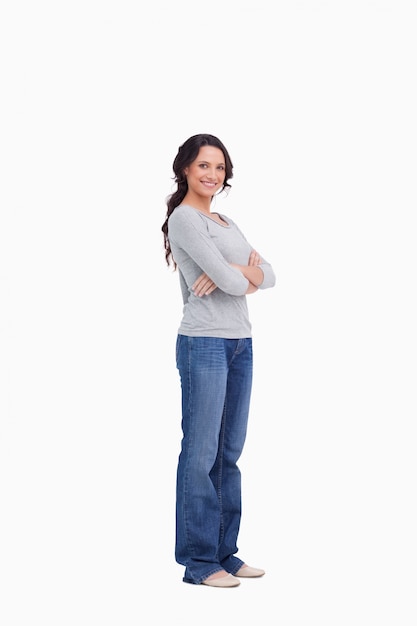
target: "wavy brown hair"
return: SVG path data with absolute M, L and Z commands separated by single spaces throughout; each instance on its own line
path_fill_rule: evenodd
M 202 146 L 211 146 L 219 148 L 223 152 L 225 163 L 225 179 L 222 187 L 218 194 L 231 187 L 228 181 L 233 177 L 233 165 L 231 159 L 227 150 L 223 144 L 216 136 L 209 134 L 198 134 L 189 138 L 179 147 L 178 152 L 173 162 L 174 180 L 177 185 L 177 189 L 170 195 L 166 199 L 167 208 L 166 217 L 161 229 L 163 233 L 164 240 L 165 258 L 168 266 L 172 263 L 175 270 L 176 264 L 172 256 L 168 233 L 168 220 L 173 211 L 180 205 L 188 190 L 188 185 L 184 170 L 197 158 L 199 151 Z

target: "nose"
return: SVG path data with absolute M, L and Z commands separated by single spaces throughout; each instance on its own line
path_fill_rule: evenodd
M 208 170 L 207 168 L 206 174 L 207 178 L 211 180 L 215 180 L 216 178 L 216 172 L 215 168 L 209 168 Z

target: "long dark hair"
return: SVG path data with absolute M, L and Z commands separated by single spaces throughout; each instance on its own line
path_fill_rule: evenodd
M 227 150 L 223 144 L 217 137 L 210 134 L 198 134 L 189 138 L 179 147 L 178 152 L 173 162 L 174 180 L 177 184 L 177 190 L 167 197 L 166 201 L 167 207 L 166 218 L 162 226 L 162 230 L 164 238 L 165 259 L 168 267 L 172 261 L 175 270 L 176 264 L 172 256 L 168 233 L 168 219 L 177 206 L 179 206 L 187 193 L 188 189 L 188 185 L 184 170 L 197 158 L 199 151 L 202 146 L 211 146 L 219 148 L 223 153 L 225 161 L 225 178 L 222 189 L 218 193 L 222 192 L 227 188 L 232 188 L 228 181 L 233 177 L 233 165 Z

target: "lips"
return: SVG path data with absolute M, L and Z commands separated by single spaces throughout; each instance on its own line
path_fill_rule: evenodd
M 216 187 L 216 183 L 214 183 L 206 181 L 201 181 L 203 185 L 207 187 L 212 188 Z

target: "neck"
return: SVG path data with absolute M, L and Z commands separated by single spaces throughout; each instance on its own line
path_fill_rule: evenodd
M 187 193 L 182 202 L 184 204 L 188 204 L 197 209 L 205 213 L 211 213 L 211 207 L 212 199 L 210 198 L 203 198 L 190 193 Z

